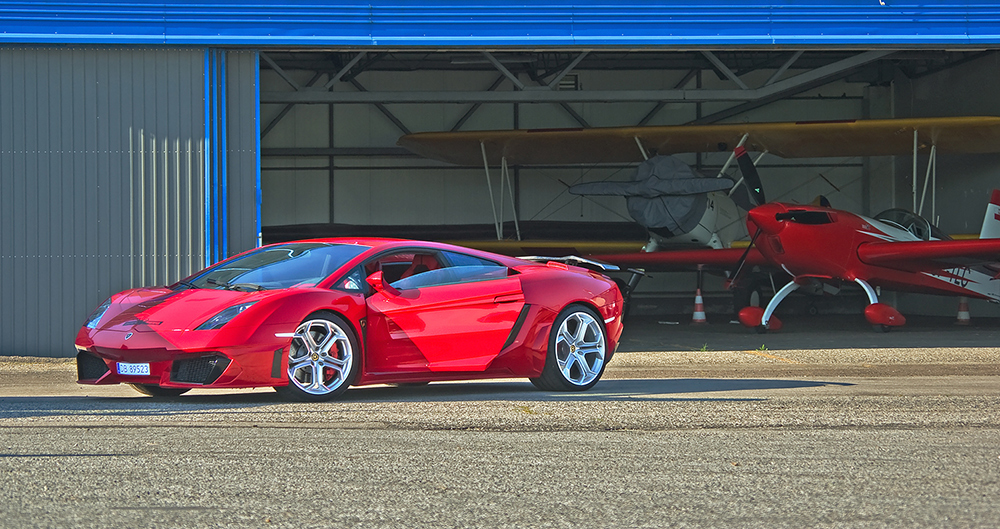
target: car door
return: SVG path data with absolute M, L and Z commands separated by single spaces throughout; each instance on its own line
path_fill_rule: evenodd
M 438 251 L 434 256 L 437 266 L 386 284 L 368 298 L 368 344 L 369 357 L 366 363 L 371 373 L 429 371 L 433 372 L 485 370 L 502 349 L 524 305 L 524 299 L 518 275 L 508 275 L 507 267 L 470 256 Z M 400 262 L 397 256 L 386 262 Z M 423 261 L 418 256 L 412 262 Z

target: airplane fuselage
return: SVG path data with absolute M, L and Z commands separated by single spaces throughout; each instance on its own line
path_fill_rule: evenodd
M 930 226 L 908 226 L 828 208 L 779 203 L 771 203 L 755 208 L 748 214 L 747 225 L 751 233 L 761 230 L 755 244 L 763 256 L 775 266 L 784 270 L 802 284 L 811 280 L 838 285 L 843 282 L 856 282 L 859 278 L 872 286 L 892 290 L 956 296 L 965 296 L 1000 301 L 1000 281 L 992 279 L 996 273 L 982 266 L 965 266 L 957 263 L 952 267 L 929 271 L 889 268 L 865 262 L 859 252 L 861 246 L 871 243 L 932 241 L 936 239 L 925 232 Z
M 743 224 L 740 220 L 742 215 L 739 209 L 732 199 L 724 192 L 711 192 L 706 194 L 707 200 L 701 217 L 697 225 L 689 231 L 684 233 L 667 235 L 650 229 L 650 242 L 645 251 L 658 251 L 672 249 L 698 247 L 705 247 L 717 249 L 730 247 L 733 240 L 741 239 L 747 235 L 742 229 Z

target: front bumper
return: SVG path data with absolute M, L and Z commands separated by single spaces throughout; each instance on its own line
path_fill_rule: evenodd
M 207 334 L 195 339 L 180 340 L 154 332 L 137 332 L 89 331 L 83 328 L 76 339 L 78 383 L 96 385 L 125 383 L 158 385 L 167 388 L 196 388 L 200 387 L 227 388 L 276 386 L 287 385 L 287 352 L 291 339 L 274 337 L 273 331 L 267 340 L 249 340 L 238 345 L 224 346 Z M 121 374 L 118 364 L 149 364 L 148 374 Z M 132 338 L 126 342 L 125 334 Z

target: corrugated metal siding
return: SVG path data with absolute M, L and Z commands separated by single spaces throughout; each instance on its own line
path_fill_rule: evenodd
M 339 45 L 344 46 L 455 45 L 514 46 L 555 45 L 812 45 L 833 46 L 856 45 L 977 45 L 1000 44 L 1000 3 L 989 1 L 961 2 L 946 0 L 935 2 L 858 0 L 839 1 L 793 0 L 777 3 L 756 1 L 610 2 L 599 0 L 524 2 L 501 0 L 492 2 L 399 0 L 368 2 L 222 0 L 200 4 L 177 0 L 132 0 L 128 2 L 70 2 L 46 0 L 30 2 L 2 0 L 0 4 L 0 38 L 7 42 L 193 44 L 216 45 Z
M 169 283 L 202 267 L 204 259 L 203 50 L 159 49 L 5 49 L 0 51 L 0 355 L 72 356 L 73 338 L 86 314 L 111 294 L 132 286 Z

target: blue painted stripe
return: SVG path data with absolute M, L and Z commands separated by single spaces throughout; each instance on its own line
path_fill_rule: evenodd
M 218 50 L 213 49 L 211 53 L 211 97 L 212 113 L 211 117 L 212 129 L 212 142 L 213 148 L 211 152 L 212 166 L 212 232 L 213 236 L 212 255 L 213 263 L 219 261 L 219 196 L 219 163 L 218 154 L 219 134 L 218 115 L 219 111 L 218 104 Z
M 262 174 L 261 167 L 261 144 L 260 83 L 259 50 L 253 50 L 253 57 L 254 72 L 255 116 L 255 138 L 256 180 L 255 195 L 256 213 L 255 218 L 256 222 L 257 242 L 258 247 L 262 245 L 262 221 L 261 217 L 262 199 L 261 178 Z
M 227 77 L 226 52 L 218 49 L 219 63 L 219 87 L 218 91 L 219 97 L 218 103 L 219 109 L 219 125 L 220 148 L 218 155 L 220 162 L 221 198 L 220 204 L 221 228 L 221 249 L 220 254 L 223 259 L 228 258 L 228 151 L 227 138 L 228 134 L 227 117 Z
M 211 125 L 210 112 L 211 90 L 210 74 L 211 50 L 206 48 L 204 59 L 205 63 L 204 72 L 204 185 L 204 232 L 205 242 L 204 267 L 212 264 L 211 255 L 212 226 L 211 211 L 211 154 L 213 146 L 211 142 Z
M 84 1 L 75 2 L 43 0 L 32 2 L 0 0 L 0 41 L 11 43 L 100 43 L 125 44 L 276 45 L 280 44 L 375 46 L 425 45 L 758 45 L 969 45 L 1000 44 L 1000 1 L 887 1 L 883 7 L 877 0 L 787 0 L 781 3 L 690 0 L 675 2 L 584 0 L 551 0 L 534 3 L 497 0 L 491 2 L 398 0 L 365 2 L 225 0 L 203 3 L 176 0 Z

